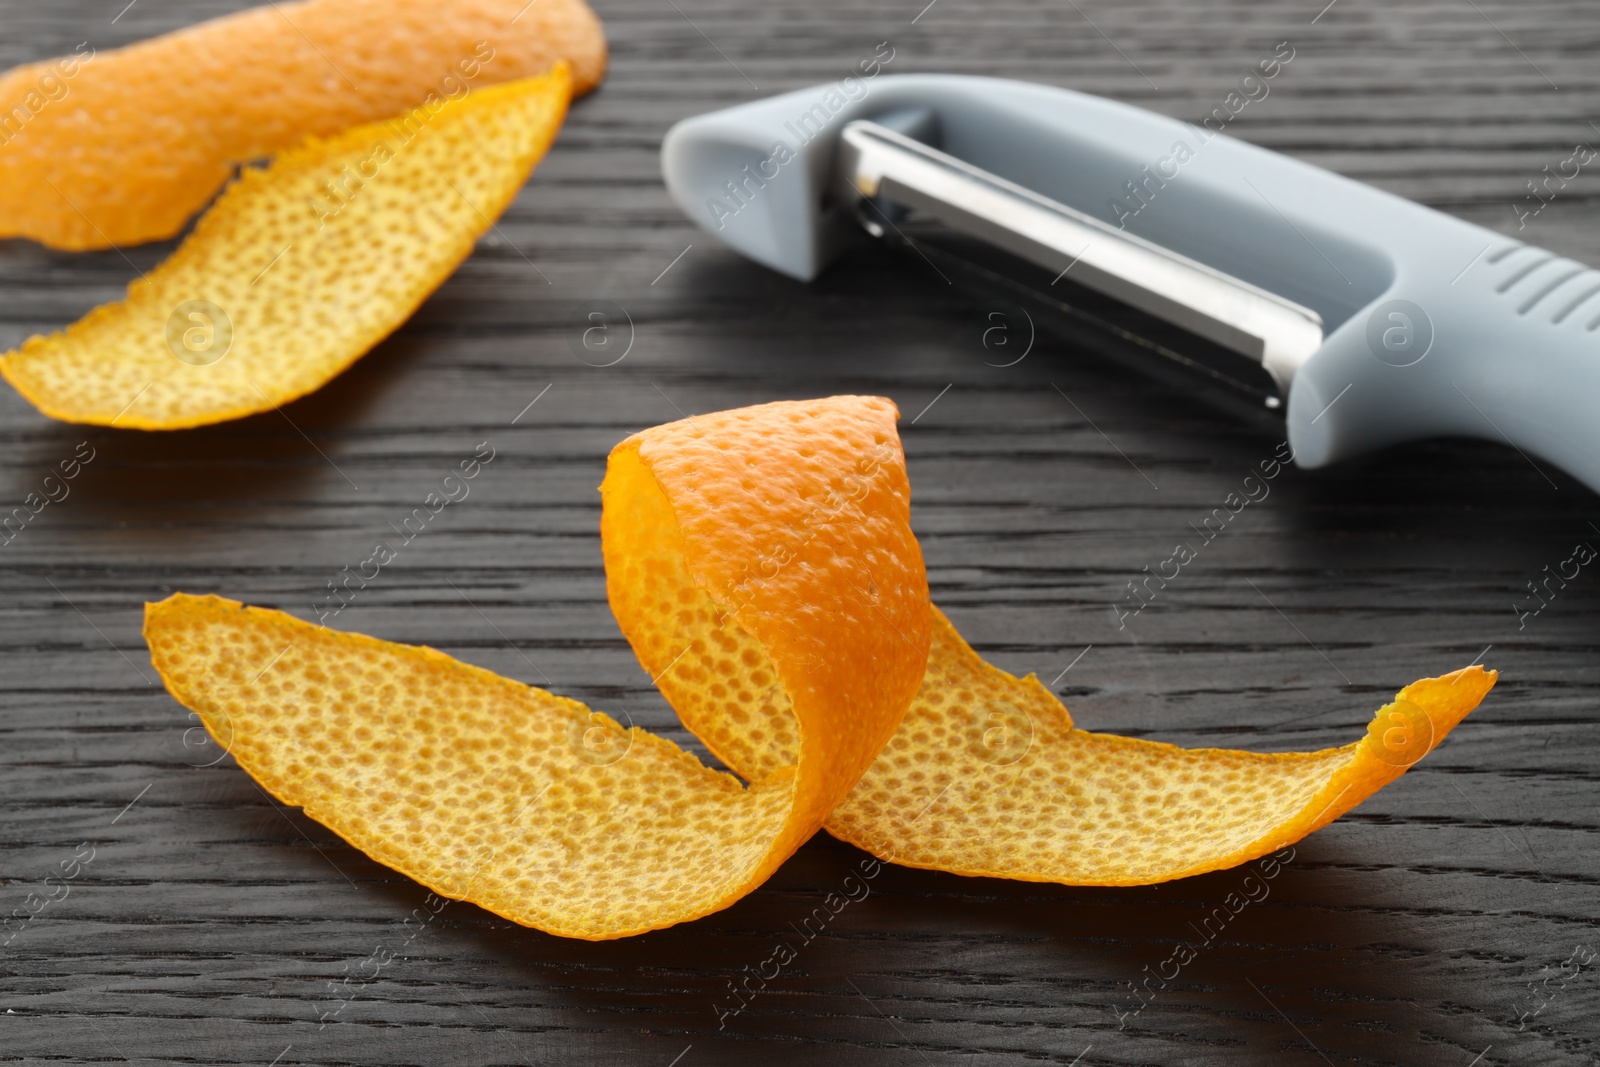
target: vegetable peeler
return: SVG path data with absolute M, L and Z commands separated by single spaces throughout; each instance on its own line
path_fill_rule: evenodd
M 1031 83 L 969 76 L 910 74 L 822 85 L 688 119 L 670 129 L 661 148 L 665 184 L 686 216 L 733 249 L 784 274 L 809 282 L 863 233 L 911 250 L 943 277 L 1042 299 L 1070 318 L 1115 330 L 1163 365 L 1180 365 L 1252 410 L 1284 418 L 1296 463 L 1311 469 L 1399 442 L 1446 435 L 1486 438 L 1550 461 L 1600 492 L 1600 271 L 1219 132 L 1096 96 Z

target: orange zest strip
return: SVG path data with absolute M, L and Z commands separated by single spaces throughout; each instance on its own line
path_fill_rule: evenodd
M 726 907 L 759 885 L 818 828 L 891 736 L 922 678 L 931 617 L 921 553 L 909 530 L 909 492 L 890 403 L 873 397 L 735 411 L 647 431 L 617 446 L 605 479 L 603 533 L 613 581 L 632 582 L 639 594 L 622 620 L 668 642 L 677 656 L 668 672 L 721 683 L 733 701 L 748 687 L 779 689 L 792 711 L 796 758 L 746 786 L 643 730 L 628 730 L 576 703 L 460 663 L 438 652 L 334 631 L 216 597 L 175 596 L 146 608 L 145 636 L 166 686 L 268 791 L 326 825 L 362 851 L 444 895 L 473 901 L 516 922 L 574 938 L 614 938 L 670 925 Z M 769 537 L 798 528 L 808 532 L 792 566 L 746 590 L 741 569 Z M 833 472 L 852 469 L 862 454 L 880 457 L 847 491 L 848 522 L 812 522 L 817 506 L 836 507 L 828 495 Z
M 1060 702 L 1032 676 L 1019 679 L 984 662 L 930 603 L 920 550 L 909 528 L 909 491 L 891 403 L 875 397 L 770 404 L 684 420 L 633 436 L 613 450 L 603 486 L 602 542 L 611 607 L 640 660 L 690 730 L 750 785 L 706 768 L 670 743 L 562 699 L 424 650 L 321 629 L 277 613 L 181 594 L 147 607 L 146 636 L 166 685 L 270 792 L 317 818 L 367 853 L 448 896 L 469 899 L 518 922 L 574 937 L 613 938 L 706 915 L 754 889 L 819 826 L 890 861 L 964 874 L 1094 885 L 1149 884 L 1239 864 L 1300 840 L 1401 776 L 1482 700 L 1497 676 L 1476 666 L 1409 685 L 1376 714 L 1365 736 L 1340 748 L 1288 755 L 1187 748 L 1078 730 Z
M 324 137 L 493 84 L 532 77 L 565 60 L 572 69 L 575 94 L 593 89 L 605 70 L 606 46 L 599 21 L 582 0 L 450 0 L 308 0 L 268 4 L 113 51 L 97 52 L 87 43 L 70 55 L 0 73 L 0 237 L 23 236 L 60 249 L 99 249 L 173 237 L 212 197 L 239 165 L 277 154 L 314 135 Z
M 1498 675 L 1475 666 L 1409 685 L 1375 715 L 1365 736 L 1342 747 L 1313 752 L 1267 754 L 1223 749 L 1195 749 L 1075 729 L 1067 709 L 1033 676 L 1017 678 L 983 661 L 936 610 L 932 652 L 924 683 L 894 738 L 826 825 L 831 834 L 899 864 L 958 873 L 1080 885 L 1143 885 L 1235 866 L 1292 844 L 1357 806 L 1421 759 L 1488 693 Z
M 143 429 L 173 429 L 204 425 L 272 409 L 322 386 L 397 328 L 458 267 L 516 194 L 560 128 L 571 92 L 568 71 L 560 66 L 545 75 L 486 88 L 290 150 L 263 169 L 248 168 L 223 194 L 172 256 L 129 286 L 127 299 L 98 308 L 63 332 L 31 339 L 0 359 L 0 374 L 46 415 L 67 421 Z

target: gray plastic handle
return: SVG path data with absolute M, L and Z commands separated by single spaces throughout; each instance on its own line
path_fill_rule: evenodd
M 1455 434 L 1497 440 L 1554 463 L 1600 492 L 1600 272 L 1332 173 L 1202 128 L 1099 97 L 1029 83 L 954 75 L 900 75 L 819 86 L 685 120 L 670 129 L 662 146 L 663 173 L 672 197 L 690 219 L 744 255 L 801 280 L 813 279 L 859 230 L 828 194 L 836 137 L 850 119 L 867 118 L 899 127 L 973 164 L 1318 312 L 1327 326 L 1327 341 L 1293 376 L 1286 415 L 1296 462 L 1313 469 L 1387 444 Z

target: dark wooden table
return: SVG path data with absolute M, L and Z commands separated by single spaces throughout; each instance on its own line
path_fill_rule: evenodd
M 403 330 L 318 394 L 271 416 L 162 436 L 47 422 L 8 389 L 0 394 L 0 510 L 9 510 L 85 440 L 96 456 L 62 499 L 0 549 L 0 906 L 19 909 L 51 872 L 94 850 L 69 887 L 0 953 L 0 1061 L 378 1064 L 1314 1064 L 1592 1064 L 1600 1062 L 1600 965 L 1600 946 L 1599 578 L 1586 571 L 1522 627 L 1512 607 L 1527 583 L 1600 535 L 1597 500 L 1566 476 L 1492 444 L 1439 441 L 1323 472 L 1288 472 L 1124 631 L 1107 605 L 1231 491 L 1277 442 L 1047 340 L 1015 368 L 988 367 L 970 309 L 900 258 L 869 250 L 807 287 L 750 266 L 684 223 L 658 182 L 657 146 L 675 119 L 842 75 L 884 39 L 897 50 L 890 71 L 943 70 L 1013 76 L 1083 89 L 1197 120 L 1284 39 L 1297 57 L 1229 131 L 1513 234 L 1528 182 L 1600 135 L 1600 18 L 1579 0 L 1257 2 L 941 0 L 886 4 L 604 0 L 614 62 L 493 237 Z M 338 618 L 341 627 L 422 644 L 587 701 L 697 748 L 634 661 L 606 608 L 597 529 L 604 455 L 624 434 L 687 413 L 850 390 L 897 400 L 935 598 L 987 657 L 1056 684 L 1082 726 L 1174 741 L 1288 751 L 1344 744 L 1399 685 L 1481 659 L 1503 671 L 1501 685 L 1440 750 L 1396 785 L 1301 845 L 1263 903 L 1250 907 L 1137 1016 L 1130 988 L 1237 885 L 1239 870 L 1143 889 L 1068 889 L 889 868 L 748 1010 L 718 1028 L 727 985 L 842 879 L 862 854 L 820 834 L 758 892 L 709 919 L 613 944 L 559 940 L 453 904 L 414 937 L 401 925 L 425 892 L 265 795 L 191 733 L 195 721 L 157 685 L 139 634 L 141 602 L 178 590 L 218 593 L 310 617 L 312 601 L 481 440 L 499 450 L 467 500 L 444 515 Z M 0 2 L 3 64 L 145 38 L 233 8 L 224 0 L 122 1 Z M 0 243 L 0 341 L 7 347 L 119 295 L 134 269 L 118 254 L 65 255 Z M 1600 263 L 1600 179 L 1585 171 L 1517 236 Z M 569 348 L 573 308 L 603 298 L 628 309 L 634 345 L 619 365 L 588 367 Z M 330 985 L 381 946 L 396 956 L 324 1026 Z M 141 268 L 160 260 L 164 245 L 127 251 Z

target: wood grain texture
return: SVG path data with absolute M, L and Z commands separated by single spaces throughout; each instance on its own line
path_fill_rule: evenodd
M 1600 963 L 1561 984 L 1561 961 L 1600 948 L 1600 577 L 1586 572 L 1522 630 L 1511 605 L 1527 583 L 1600 526 L 1592 493 L 1493 444 L 1445 441 L 1390 451 L 1328 472 L 1287 471 L 1146 611 L 1119 632 L 1108 605 L 1276 444 L 1107 366 L 1045 343 L 1016 368 L 987 367 L 970 307 L 896 257 L 867 251 L 806 288 L 739 261 L 681 220 L 657 178 L 659 137 L 681 116 L 842 75 L 884 39 L 897 48 L 890 70 L 983 72 L 1072 86 L 1196 120 L 1281 39 L 1295 43 L 1295 61 L 1229 131 L 1513 234 L 1526 182 L 1600 132 L 1600 20 L 1579 0 L 1258 2 L 945 0 L 899 3 L 601 0 L 614 54 L 609 82 L 575 109 L 555 148 L 498 229 L 409 326 L 320 393 L 271 416 L 164 437 L 74 428 L 46 421 L 8 390 L 0 398 L 0 511 L 19 501 L 85 439 L 97 455 L 71 488 L 0 551 L 0 905 L 13 909 L 85 841 L 95 858 L 0 954 L 0 1061 L 309 1064 L 1423 1064 L 1600 1063 Z M 177 590 L 218 593 L 300 614 L 481 440 L 498 450 L 466 500 L 447 511 L 336 620 L 341 627 L 419 643 L 582 699 L 695 747 L 634 661 L 606 608 L 597 531 L 604 454 L 627 432 L 690 412 L 841 391 L 881 392 L 898 402 L 934 596 L 984 655 L 1048 681 L 1092 645 L 1057 685 L 1082 726 L 1189 743 L 1299 750 L 1346 742 L 1400 684 L 1484 658 L 1502 683 L 1438 753 L 1393 787 L 1298 847 L 1294 861 L 1136 1017 L 1131 989 L 1238 886 L 1243 870 L 1137 890 L 1064 889 L 888 868 L 745 1011 L 720 1023 L 715 1007 L 862 857 L 821 834 L 758 893 L 702 922 L 612 944 L 564 942 L 457 903 L 414 936 L 402 923 L 425 894 L 262 792 L 187 732 L 195 722 L 157 686 L 139 635 L 140 603 Z M 161 246 L 73 257 L 0 243 L 0 344 L 66 324 L 165 254 Z M 131 41 L 233 9 L 221 0 L 139 0 L 137 4 L 0 0 L 0 65 Z M 1586 172 L 1517 235 L 1600 264 L 1600 179 Z M 633 349 L 614 368 L 587 367 L 570 350 L 572 310 L 598 298 L 622 304 L 633 320 Z M 329 986 L 381 947 L 396 956 L 323 1027 Z

